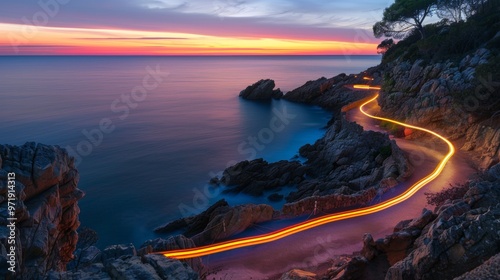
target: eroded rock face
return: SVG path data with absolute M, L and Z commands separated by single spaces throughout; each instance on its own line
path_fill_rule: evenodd
M 394 142 L 389 140 L 388 136 L 380 133 L 369 131 L 363 131 L 362 127 L 354 123 L 347 122 L 343 119 L 335 122 L 328 129 L 324 137 L 320 139 L 313 145 L 305 145 L 300 150 L 301 155 L 307 159 L 306 179 L 297 185 L 297 191 L 290 193 L 286 199 L 288 203 L 283 207 L 283 215 L 292 216 L 310 213 L 315 209 L 322 211 L 328 211 L 333 209 L 365 204 L 372 201 L 412 174 L 413 169 L 404 154 Z
M 124 244 L 120 245 L 113 245 L 108 247 L 98 254 L 98 257 L 87 263 L 80 263 L 79 266 L 65 272 L 55 271 L 50 271 L 47 276 L 48 280 L 65 279 L 131 279 L 129 280 L 142 279 L 174 280 L 178 279 L 195 280 L 199 279 L 198 273 L 192 269 L 188 262 L 180 262 L 182 261 L 167 258 L 159 254 L 150 254 L 138 255 L 135 247 L 131 244 Z M 147 242 L 146 249 L 150 251 L 153 247 L 159 250 L 168 250 L 179 249 L 178 245 L 189 247 L 194 244 L 188 239 L 181 237 L 177 237 L 170 240 L 157 240 Z M 193 259 L 189 261 L 193 263 L 197 261 L 201 264 L 200 259 Z M 138 250 L 144 252 L 146 250 Z
M 15 187 L 16 201 L 15 199 L 16 237 L 15 241 L 17 264 L 16 269 L 19 276 L 22 270 L 22 278 L 29 279 L 44 275 L 50 270 L 61 271 L 65 269 L 67 263 L 72 259 L 78 238 L 76 230 L 80 224 L 78 219 L 79 209 L 77 201 L 83 197 L 84 193 L 76 187 L 80 177 L 74 166 L 74 160 L 60 147 L 33 143 L 27 143 L 21 146 L 0 145 L 0 182 L 7 182 L 7 175 L 11 172 L 16 174 Z M 9 233 L 6 229 L 8 213 L 7 208 L 7 188 L 2 183 L 0 194 L 1 199 L 0 210 L 2 214 L 0 220 L 0 253 L 0 263 L 5 264 L 7 259 L 8 237 Z M 7 270 L 1 269 L 0 275 L 5 276 Z
M 228 237 L 242 232 L 250 226 L 254 224 L 269 221 L 274 218 L 274 210 L 270 205 L 260 204 L 262 205 L 247 204 L 241 205 L 230 208 L 227 212 L 218 215 L 211 219 L 205 230 L 199 234 L 193 237 L 193 238 L 198 245 L 207 242 L 213 242 L 213 240 L 217 240 L 224 239 Z
M 288 161 L 284 160 L 270 164 L 262 159 L 257 159 L 250 161 L 244 161 L 240 162 L 235 165 L 228 168 L 224 171 L 220 181 L 227 186 L 225 192 L 243 193 L 257 196 L 261 196 L 267 190 L 272 190 L 277 188 L 302 182 L 306 171 L 306 167 L 296 161 Z
M 437 212 L 437 217 L 416 240 L 414 245 L 415 249 L 405 258 L 391 267 L 388 271 L 386 279 L 406 279 L 410 278 L 427 279 L 452 279 L 480 265 L 492 256 L 498 253 L 500 246 L 500 210 L 498 202 L 500 198 L 500 190 L 497 183 L 483 182 L 472 183 L 470 189 L 465 196 L 462 201 L 443 205 Z
M 391 117 L 410 123 L 441 131 L 451 140 L 465 138 L 462 150 L 471 151 L 471 155 L 479 168 L 485 170 L 500 161 L 500 131 L 498 115 L 491 116 L 495 111 L 494 107 L 488 112 L 483 109 L 492 106 L 498 106 L 498 93 L 500 83 L 490 76 L 480 78 L 476 74 L 476 67 L 487 62 L 492 55 L 487 49 L 481 48 L 474 53 L 466 56 L 458 63 L 449 61 L 430 64 L 426 64 L 422 60 L 418 60 L 413 63 L 402 61 L 396 61 L 386 66 L 384 86 L 378 101 L 383 113 Z M 480 103 L 484 107 L 479 107 Z
M 266 80 L 261 80 L 249 86 L 244 90 L 240 92 L 239 96 L 245 99 L 252 100 L 269 100 L 273 98 L 277 99 L 282 98 L 283 94 L 279 88 L 275 90 L 275 84 L 274 80 L 268 79 L 264 79 Z
M 361 251 L 351 256 L 343 256 L 332 262 L 333 266 L 328 271 L 325 276 L 329 279 L 384 279 L 388 280 L 429 279 L 496 279 L 500 271 L 499 253 L 500 249 L 500 179 L 487 176 L 480 179 L 476 179 L 468 182 L 469 188 L 466 194 L 461 198 L 454 200 L 448 200 L 433 211 L 424 209 L 419 217 L 399 222 L 395 227 L 393 233 L 383 238 L 376 240 L 368 232 L 363 238 L 363 247 Z
M 368 76 L 375 79 L 370 83 L 377 85 L 381 83 L 381 69 L 378 67 L 372 67 L 363 72 L 356 75 L 352 74 L 351 75 L 341 74 L 328 79 L 323 77 L 313 81 L 308 81 L 303 85 L 285 94 L 283 98 L 290 101 L 318 105 L 324 108 L 332 109 L 336 110 L 350 103 L 368 96 L 373 95 L 373 92 L 366 91 L 353 94 L 352 90 L 346 87 L 355 84 L 365 84 L 368 82 L 362 78 Z

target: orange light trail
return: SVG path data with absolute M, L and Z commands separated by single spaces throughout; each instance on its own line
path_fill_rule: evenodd
M 373 81 L 374 79 L 370 77 L 363 77 L 363 80 L 366 80 Z
M 363 107 L 368 104 L 376 100 L 379 94 L 362 104 L 359 108 L 362 113 L 370 118 L 389 122 L 414 129 L 426 132 L 437 137 L 446 143 L 450 150 L 433 171 L 433 172 L 418 181 L 401 194 L 384 202 L 375 205 L 347 211 L 332 214 L 316 218 L 293 225 L 280 230 L 256 236 L 242 238 L 223 242 L 216 244 L 185 249 L 159 252 L 156 254 L 162 254 L 166 257 L 178 259 L 185 259 L 199 257 L 244 247 L 262 244 L 274 241 L 297 233 L 309 229 L 333 222 L 371 214 L 384 210 L 403 202 L 408 199 L 424 186 L 436 178 L 442 171 L 447 163 L 453 155 L 455 151 L 453 144 L 444 137 L 430 130 L 416 126 L 407 124 L 391 119 L 374 116 L 364 111 Z M 354 88 L 370 89 L 375 87 L 358 87 L 355 84 Z
M 379 90 L 382 88 L 378 86 L 361 85 L 354 85 L 353 87 L 354 89 L 358 89 L 375 90 Z

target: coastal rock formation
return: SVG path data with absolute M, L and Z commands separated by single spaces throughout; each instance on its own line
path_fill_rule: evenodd
M 207 226 L 211 219 L 218 214 L 225 211 L 229 208 L 229 204 L 223 199 L 215 203 L 206 210 L 199 214 L 195 216 L 183 218 L 178 219 L 163 226 L 161 226 L 155 229 L 155 233 L 167 233 L 182 229 L 183 231 L 183 235 L 187 237 L 191 237 L 203 231 Z
M 351 266 L 357 267 L 356 277 L 361 275 L 363 279 L 384 279 L 388 280 L 397 279 L 455 279 L 490 279 L 487 275 L 497 275 L 500 268 L 498 253 L 500 246 L 500 188 L 500 179 L 487 177 L 467 182 L 468 189 L 463 197 L 452 200 L 448 199 L 442 205 L 438 205 L 434 212 L 424 209 L 420 217 L 410 220 L 402 221 L 394 228 L 394 233 L 381 239 L 374 240 L 370 234 L 366 234 L 363 240 L 364 245 L 359 258 L 363 258 L 367 262 L 350 262 Z M 354 275 L 344 272 L 341 279 L 355 279 Z M 337 274 L 328 276 L 334 277 L 342 271 L 335 270 Z
M 77 188 L 79 175 L 74 165 L 74 160 L 60 147 L 33 143 L 27 143 L 21 146 L 0 145 L 0 192 L 1 202 L 0 207 L 2 215 L 0 219 L 1 228 L 0 235 L 0 261 L 2 268 L 0 272 L 0 278 L 5 278 L 7 271 L 7 255 L 12 243 L 8 243 L 8 237 L 15 232 L 15 243 L 16 273 L 26 279 L 32 279 L 46 274 L 49 270 L 61 271 L 65 269 L 67 263 L 72 259 L 78 237 L 76 230 L 80 224 L 78 219 L 79 209 L 77 201 L 83 197 L 83 192 Z M 15 173 L 15 213 L 13 217 L 17 219 L 12 232 L 7 231 L 7 225 L 9 224 L 8 197 L 9 190 L 7 186 L 8 173 Z
M 281 161 L 269 164 L 261 159 L 241 162 L 225 170 L 222 179 L 216 181 L 228 184 L 226 191 L 230 192 L 243 193 L 260 196 L 266 190 L 271 190 L 290 185 L 295 185 L 297 190 L 290 193 L 286 198 L 288 203 L 284 205 L 281 213 L 285 216 L 295 216 L 310 213 L 315 209 L 322 211 L 328 211 L 333 209 L 365 204 L 372 201 L 412 174 L 413 170 L 403 152 L 385 134 L 369 131 L 363 131 L 362 126 L 342 120 L 335 122 L 327 131 L 324 137 L 319 140 L 313 145 L 305 145 L 300 150 L 301 155 L 309 160 L 304 165 L 293 161 Z
M 500 108 L 498 93 L 500 83 L 490 74 L 477 74 L 477 68 L 489 62 L 495 54 L 484 48 L 480 48 L 471 54 L 464 56 L 461 61 L 456 63 L 452 61 L 438 62 L 429 64 L 420 59 L 413 62 L 396 60 L 385 66 L 385 76 L 381 93 L 378 101 L 383 113 L 388 116 L 410 123 L 441 131 L 453 140 L 462 138 L 466 140 L 460 149 L 469 151 L 479 169 L 485 170 L 500 161 L 500 116 L 498 112 Z
M 157 255 L 144 255 L 155 250 L 194 247 L 193 241 L 183 237 L 178 237 L 167 240 L 167 245 L 162 248 L 150 246 L 141 249 L 142 256 L 137 255 L 135 247 L 131 244 L 110 246 L 102 251 L 93 246 L 75 251 L 78 240 L 77 228 L 80 226 L 78 201 L 85 194 L 78 188 L 79 174 L 74 165 L 74 159 L 59 147 L 33 143 L 27 143 L 22 146 L 0 145 L 0 228 L 0 279 L 7 279 L 199 279 L 198 273 L 190 267 L 203 270 L 202 260 L 194 259 L 184 263 Z M 15 227 L 8 227 L 10 215 L 8 207 L 9 198 L 16 203 L 12 214 L 15 219 Z M 12 174 L 8 173 L 15 173 L 15 187 L 12 193 L 7 183 Z M 8 270 L 12 254 L 15 256 L 15 275 Z M 15 240 L 15 250 L 11 250 L 12 243 L 8 240 Z M 13 239 L 8 238 L 15 235 Z
M 178 279 L 195 280 L 199 279 L 199 274 L 191 268 L 193 264 L 197 264 L 200 270 L 204 269 L 199 259 L 193 259 L 188 262 L 182 262 L 178 260 L 170 259 L 158 254 L 146 254 L 155 251 L 170 250 L 191 247 L 195 245 L 187 239 L 182 237 L 178 237 L 167 240 L 156 240 L 147 242 L 139 251 L 144 254 L 138 255 L 136 249 L 132 244 L 125 245 L 113 245 L 108 247 L 101 252 L 97 249 L 96 255 L 90 262 L 81 262 L 76 268 L 64 272 L 58 271 L 49 271 L 47 279 L 108 279 L 112 280 L 117 279 L 147 279 L 170 280 Z
M 314 209 L 324 211 L 357 205 L 363 205 L 375 199 L 398 183 L 405 180 L 413 171 L 403 152 L 385 134 L 369 131 L 363 131 L 362 127 L 354 123 L 348 122 L 342 119 L 333 123 L 328 129 L 324 137 L 320 139 L 313 145 L 305 145 L 300 150 L 301 155 L 308 160 L 303 166 L 297 162 L 282 161 L 269 164 L 261 159 L 241 162 L 227 169 L 220 181 L 228 183 L 228 191 L 257 195 L 261 195 L 264 190 L 278 189 L 283 186 L 290 185 L 295 185 L 297 190 L 290 193 L 286 198 L 287 202 L 280 213 L 285 216 L 294 216 L 311 213 Z
M 306 167 L 302 165 L 297 161 L 289 161 L 283 160 L 278 162 L 270 163 L 267 162 L 262 159 L 257 159 L 250 161 L 242 161 L 224 170 L 222 178 L 219 180 L 227 186 L 225 192 L 243 193 L 258 196 L 262 195 L 265 191 L 288 185 L 297 184 L 304 180 L 304 175 L 306 172 Z
M 155 231 L 159 233 L 168 233 L 177 230 L 183 229 L 185 235 L 191 236 L 196 245 L 202 245 L 208 242 L 212 242 L 216 240 L 220 240 L 239 233 L 243 231 L 254 224 L 272 220 L 276 215 L 272 207 L 268 205 L 261 205 L 247 204 L 230 207 L 225 200 L 220 200 L 205 211 L 198 215 L 192 217 L 184 218 L 174 221 L 164 226 L 157 228 Z
M 369 91 L 353 93 L 348 87 L 354 84 L 366 84 L 367 80 L 362 79 L 365 77 L 370 77 L 374 79 L 369 83 L 379 84 L 381 80 L 381 73 L 379 67 L 372 67 L 363 72 L 356 75 L 352 74 L 351 75 L 341 74 L 328 79 L 324 77 L 314 81 L 308 81 L 303 85 L 285 94 L 283 98 L 290 101 L 317 105 L 324 108 L 337 110 L 350 103 L 368 96 L 373 95 Z
M 252 100 L 269 100 L 273 98 L 277 99 L 282 98 L 283 94 L 279 88 L 274 90 L 275 84 L 274 80 L 268 79 L 263 79 L 249 86 L 244 90 L 240 92 L 239 96 L 245 99 Z
M 202 244 L 216 240 L 224 239 L 228 237 L 242 232 L 253 224 L 265 222 L 274 218 L 274 210 L 270 205 L 260 204 L 262 205 L 246 204 L 245 205 L 241 205 L 230 208 L 224 213 L 214 216 L 207 225 L 206 229 L 192 238 L 196 244 Z
M 312 145 L 307 144 L 300 149 L 300 154 L 307 159 L 306 164 L 308 168 L 306 174 L 310 179 L 300 183 L 297 187 L 298 191 L 291 193 L 286 200 L 290 202 L 310 197 L 314 194 L 320 196 L 332 194 L 337 194 L 340 189 L 342 194 L 351 194 L 374 187 L 384 192 L 399 182 L 405 180 L 413 171 L 404 154 L 394 142 L 389 140 L 388 136 L 377 132 L 369 131 L 363 131 L 362 127 L 354 123 L 349 122 L 342 118 L 329 127 L 324 136 Z

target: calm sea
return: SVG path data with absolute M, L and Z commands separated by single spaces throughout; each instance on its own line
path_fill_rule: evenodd
M 30 140 L 70 148 L 78 159 L 81 179 L 80 188 L 86 192 L 86 197 L 80 201 L 82 225 L 95 229 L 99 234 L 101 246 L 131 242 L 137 245 L 155 236 L 152 229 L 166 222 L 194 212 L 199 212 L 218 199 L 225 198 L 232 204 L 247 202 L 267 202 L 266 197 L 259 199 L 242 196 L 236 197 L 220 194 L 206 185 L 210 177 L 237 161 L 262 157 L 270 162 L 297 156 L 299 147 L 322 136 L 324 127 L 331 114 L 319 108 L 282 101 L 262 102 L 245 101 L 238 98 L 238 92 L 261 78 L 273 78 L 284 93 L 320 76 L 331 77 L 341 73 L 356 73 L 379 63 L 379 56 L 346 57 L 342 56 L 285 56 L 281 57 L 0 57 L 0 143 L 20 145 Z M 273 203 L 277 209 L 281 203 Z

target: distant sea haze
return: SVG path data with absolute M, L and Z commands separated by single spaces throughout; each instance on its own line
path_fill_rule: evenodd
M 317 107 L 283 101 L 255 102 L 238 99 L 238 93 L 247 86 L 261 79 L 272 78 L 284 93 L 316 78 L 334 76 L 341 73 L 357 73 L 380 62 L 380 56 L 273 56 L 239 57 L 43 57 L 0 57 L 0 118 L 0 143 L 20 145 L 29 140 L 68 148 L 77 158 L 80 175 L 80 188 L 86 192 L 86 197 L 79 202 L 81 210 L 80 218 L 82 225 L 95 229 L 99 235 L 99 246 L 131 242 L 137 245 L 148 239 L 158 237 L 152 232 L 155 227 L 174 219 L 201 211 L 217 200 L 226 198 L 230 204 L 250 202 L 268 203 L 279 209 L 283 203 L 270 203 L 266 197 L 258 198 L 225 195 L 207 185 L 210 178 L 236 162 L 261 157 L 269 161 L 294 158 L 300 147 L 321 137 L 331 114 Z

